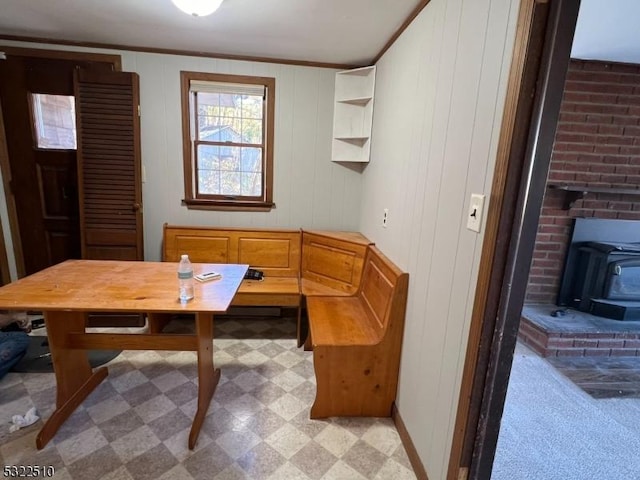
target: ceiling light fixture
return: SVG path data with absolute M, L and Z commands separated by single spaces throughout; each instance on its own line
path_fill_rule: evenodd
M 209 15 L 215 12 L 220 6 L 223 0 L 172 0 L 173 4 L 181 10 L 186 13 L 197 17 L 201 17 Z

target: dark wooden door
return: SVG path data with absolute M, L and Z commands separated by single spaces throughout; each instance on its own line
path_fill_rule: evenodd
M 52 148 L 38 144 L 36 131 L 37 119 L 36 111 L 41 105 L 36 102 L 34 94 L 56 95 L 61 101 L 74 95 L 73 75 L 76 68 L 81 67 L 97 71 L 109 71 L 114 67 L 111 63 L 8 54 L 6 60 L 0 60 L 0 99 L 2 106 L 11 179 L 10 190 L 14 200 L 19 238 L 18 245 L 14 246 L 17 253 L 20 275 L 27 275 L 67 259 L 81 257 L 76 155 L 75 148 Z
M 80 207 L 81 246 L 83 258 L 94 259 L 143 260 L 143 242 L 139 105 L 139 82 L 137 74 L 126 72 L 96 72 L 80 69 L 75 72 L 75 89 L 78 135 L 78 166 Z

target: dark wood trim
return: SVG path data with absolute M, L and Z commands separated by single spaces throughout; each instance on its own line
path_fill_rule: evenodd
M 476 432 L 470 472 L 470 479 L 490 478 L 494 459 L 520 321 L 543 201 L 557 126 L 580 4 L 580 0 L 550 0 L 541 59 L 539 63 L 533 112 L 528 118 L 520 117 L 520 121 L 529 123 L 525 155 L 514 158 L 513 163 L 521 166 L 522 174 L 515 178 L 517 184 L 510 206 L 516 206 L 513 211 L 508 209 L 504 219 L 511 225 L 506 267 L 502 280 L 498 312 L 487 362 L 485 386 Z
M 18 279 L 25 275 L 24 253 L 22 249 L 22 242 L 19 231 L 17 211 L 14 196 L 11 189 L 11 172 L 1 108 L 0 111 L 0 171 L 2 175 L 12 241 Z M 0 45 L 0 51 L 9 55 L 66 60 L 89 61 L 111 63 L 114 71 L 121 71 L 122 67 L 120 55 L 64 51 L 25 48 Z
M 25 48 L 0 45 L 0 51 L 10 55 L 54 59 L 68 60 L 91 61 L 106 63 L 111 63 L 115 71 L 122 71 L 121 59 L 120 55 L 85 52 L 61 51 L 54 50 Z M 0 40 L 2 40 L 3 36 L 0 36 Z
M 6 141 L 2 108 L 0 103 L 0 168 L 3 178 L 3 184 L 8 212 L 10 203 L 13 203 L 13 208 L 15 212 L 14 198 L 10 191 L 10 175 L 9 160 Z M 4 236 L 4 229 L 0 222 L 0 271 L 2 286 L 11 282 L 7 251 Z M 13 231 L 18 226 L 13 224 L 11 215 L 9 215 L 10 231 Z M 7 171 L 9 175 L 8 178 L 4 175 Z M 22 258 L 22 252 L 20 249 L 20 258 Z
M 430 2 L 430 0 L 421 0 L 403 23 L 396 31 L 391 37 L 380 51 L 374 58 L 371 63 L 372 65 L 377 63 L 384 54 L 393 44 L 406 29 L 411 23 Z
M 265 122 L 266 140 L 267 149 L 265 153 L 267 157 L 265 164 L 264 179 L 265 197 L 265 203 L 270 204 L 268 208 L 275 208 L 273 201 L 274 163 L 275 139 L 275 115 L 276 91 L 275 78 L 265 78 L 266 91 L 265 100 L 267 104 L 267 109 Z
M 237 211 L 269 211 L 275 208 L 275 204 L 270 202 L 253 202 L 231 201 L 226 202 L 210 200 L 190 199 L 183 199 L 181 203 L 190 209 L 201 210 Z
M 184 184 L 185 198 L 190 201 L 194 198 L 193 172 L 192 167 L 190 122 L 190 99 L 189 95 L 190 85 L 190 78 L 187 72 L 180 72 L 181 95 L 181 106 L 182 128 L 182 147 L 183 153 L 182 157 L 183 165 Z
M 276 80 L 272 77 L 266 77 L 198 72 L 180 71 L 181 95 L 182 133 L 185 197 L 181 203 L 191 209 L 220 210 L 251 211 L 268 211 L 275 207 L 273 200 L 273 173 L 274 151 L 275 111 Z M 265 89 L 265 95 L 266 109 L 263 121 L 264 155 L 263 165 L 264 197 L 257 200 L 244 199 L 226 201 L 214 198 L 195 198 L 195 192 L 194 163 L 191 138 L 190 80 L 210 81 L 243 84 L 263 85 Z
M 579 0 L 522 0 L 495 173 L 492 189 L 492 197 L 482 255 L 451 454 L 447 479 L 456 479 L 461 470 L 468 469 L 469 478 L 476 479 L 490 478 L 523 302 L 552 148 L 578 8 Z
M 418 480 L 429 480 L 426 471 L 408 431 L 398 409 L 394 401 L 392 408 L 391 415 L 401 440 L 417 479 Z
M 7 35 L 0 35 L 0 40 L 16 41 L 23 42 L 57 45 L 64 45 L 88 48 L 107 49 L 159 54 L 212 58 L 229 60 L 246 61 L 311 67 L 335 69 L 342 70 L 356 68 L 366 65 L 354 64 L 348 64 L 321 62 L 265 57 L 227 54 L 211 52 L 169 49 L 150 47 L 134 46 L 93 42 L 87 42 L 25 36 Z

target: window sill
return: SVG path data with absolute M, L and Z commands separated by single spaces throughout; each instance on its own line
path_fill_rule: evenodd
M 236 211 L 267 212 L 277 207 L 274 202 L 253 202 L 231 201 L 227 202 L 223 201 L 218 201 L 194 199 L 183 199 L 181 203 L 189 209 L 200 210 L 225 211 Z

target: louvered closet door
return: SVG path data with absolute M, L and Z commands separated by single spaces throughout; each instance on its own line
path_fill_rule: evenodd
M 82 257 L 88 259 L 143 260 L 142 207 L 139 108 L 139 80 L 137 74 L 125 72 L 98 73 L 80 69 L 75 72 L 75 87 L 78 147 L 78 179 Z

